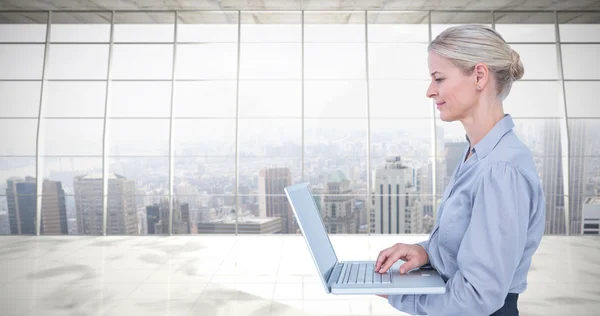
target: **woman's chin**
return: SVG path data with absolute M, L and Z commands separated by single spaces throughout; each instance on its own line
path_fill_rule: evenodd
M 444 111 L 440 111 L 440 120 L 446 122 L 451 122 L 455 120 L 452 115 L 450 115 Z

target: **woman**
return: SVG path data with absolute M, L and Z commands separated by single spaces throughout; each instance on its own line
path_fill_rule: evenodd
M 428 263 L 440 272 L 446 283 L 446 293 L 441 295 L 389 295 L 388 302 L 399 310 L 416 315 L 518 315 L 517 298 L 526 288 L 527 275 L 533 254 L 537 250 L 544 231 L 545 213 L 544 196 L 531 151 L 520 141 L 512 130 L 514 125 L 510 115 L 504 114 L 502 102 L 509 93 L 513 82 L 523 77 L 524 69 L 518 53 L 511 49 L 499 34 L 488 26 L 467 25 L 449 28 L 439 35 L 429 46 L 428 62 L 432 80 L 426 96 L 434 99 L 443 122 L 460 121 L 464 127 L 469 145 L 441 199 L 436 225 L 427 241 L 416 245 L 398 244 L 382 251 L 378 256 L 376 268 L 381 273 L 386 271 L 398 260 L 407 261 L 401 267 L 400 274 Z

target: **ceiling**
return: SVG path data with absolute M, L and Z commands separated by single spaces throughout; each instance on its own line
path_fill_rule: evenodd
M 246 11 L 241 14 L 242 23 L 261 24 L 281 23 L 297 24 L 301 23 L 301 10 L 305 10 L 305 24 L 320 23 L 363 24 L 365 19 L 364 10 L 369 10 L 367 20 L 371 23 L 400 23 L 415 24 L 428 23 L 428 10 L 434 10 L 431 17 L 432 23 L 474 23 L 491 24 L 492 16 L 491 11 L 529 11 L 538 10 L 544 12 L 495 12 L 496 23 L 554 23 L 555 17 L 554 10 L 580 12 L 560 12 L 559 17 L 560 23 L 600 23 L 600 0 L 0 0 L 0 11 L 39 10 L 68 11 L 70 12 L 52 12 L 52 23 L 106 23 L 111 21 L 111 12 L 73 12 L 78 10 L 83 11 L 140 11 L 179 10 L 179 22 L 184 23 L 237 23 L 238 18 L 236 10 Z M 118 12 L 115 16 L 115 23 L 173 23 L 174 17 L 173 12 Z M 0 12 L 0 23 L 46 23 L 47 14 L 35 12 Z M 480 11 L 478 12 L 454 12 L 459 11 Z M 414 12 L 396 12 L 404 10 Z
M 195 9 L 204 10 L 600 10 L 600 0 L 0 0 L 0 10 L 139 10 L 191 10 Z

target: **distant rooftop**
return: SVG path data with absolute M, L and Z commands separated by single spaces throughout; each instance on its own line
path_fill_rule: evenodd
M 600 197 L 590 197 L 585 200 L 585 204 L 600 204 Z
M 338 182 L 349 181 L 341 170 L 337 170 L 330 175 L 328 181 L 331 182 Z

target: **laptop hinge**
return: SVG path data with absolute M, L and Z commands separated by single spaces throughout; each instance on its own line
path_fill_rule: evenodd
M 335 266 L 332 268 L 328 274 L 327 280 L 327 284 L 330 286 L 336 283 L 339 278 L 342 268 L 342 264 L 338 262 L 336 262 Z

